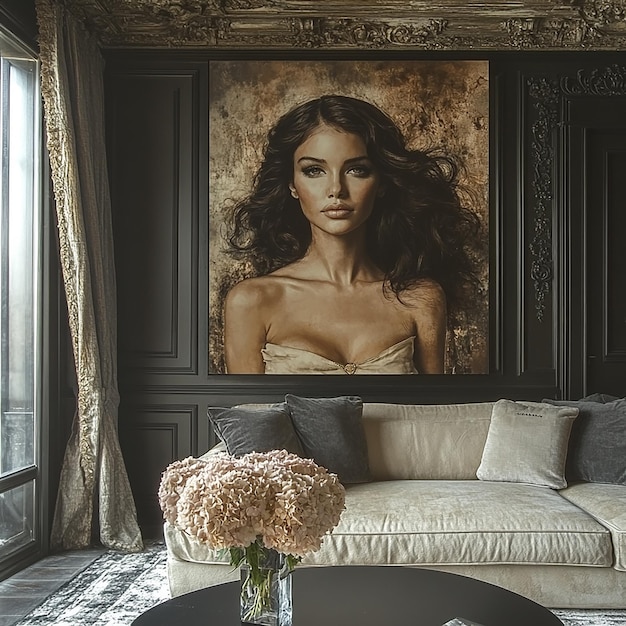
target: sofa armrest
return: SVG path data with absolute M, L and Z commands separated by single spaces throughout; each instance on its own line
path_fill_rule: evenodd
M 560 495 L 588 513 L 610 531 L 614 550 L 614 568 L 621 571 L 626 571 L 626 486 L 622 485 L 605 484 L 581 482 L 573 484 L 566 488 L 559 491 Z
M 226 446 L 224 442 L 221 441 L 211 448 L 205 453 L 198 458 L 205 460 L 208 459 L 217 454 L 227 452 Z

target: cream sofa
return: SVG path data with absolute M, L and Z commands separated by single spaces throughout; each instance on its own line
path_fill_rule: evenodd
M 494 402 L 450 405 L 405 405 L 363 403 L 363 420 L 372 481 L 346 486 L 346 509 L 338 526 L 324 541 L 321 550 L 304 559 L 301 566 L 394 565 L 429 568 L 457 573 L 500 585 L 551 608 L 626 608 L 626 485 L 578 483 L 559 489 L 518 482 L 505 482 L 476 479 L 488 435 Z M 205 546 L 196 543 L 167 523 L 165 527 L 170 588 L 173 596 L 237 578 L 239 574 Z M 213 454 L 224 449 L 221 443 L 206 454 Z

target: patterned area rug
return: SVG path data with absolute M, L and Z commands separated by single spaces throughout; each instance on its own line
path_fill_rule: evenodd
M 591 610 L 555 610 L 553 611 L 561 620 L 565 626 L 619 626 L 626 625 L 626 611 L 616 610 L 601 611 Z
M 136 617 L 154 605 L 169 599 L 166 566 L 166 553 L 163 544 L 156 544 L 137 554 L 124 554 L 112 551 L 106 552 L 18 623 L 15 626 L 40 626 L 44 625 L 67 626 L 129 626 Z M 565 626 L 626 626 L 626 611 L 564 610 L 554 610 Z
M 156 604 L 169 599 L 166 566 L 166 552 L 162 543 L 149 546 L 141 553 L 127 554 L 111 551 L 106 552 L 14 626 L 39 626 L 43 625 L 70 626 L 95 625 L 100 626 L 128 626 L 136 617 Z

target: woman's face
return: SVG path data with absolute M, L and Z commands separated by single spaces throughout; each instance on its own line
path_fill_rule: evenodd
M 362 226 L 371 214 L 381 186 L 380 177 L 368 155 L 364 141 L 357 135 L 340 131 L 330 126 L 321 125 L 295 150 L 293 182 L 290 186 L 291 194 L 299 200 L 303 213 L 313 227 L 317 227 L 327 233 L 340 235 L 350 233 Z

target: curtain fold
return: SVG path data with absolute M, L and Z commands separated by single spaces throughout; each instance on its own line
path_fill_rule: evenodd
M 111 209 L 105 151 L 103 61 L 97 42 L 67 8 L 62 0 L 36 0 L 41 64 L 41 79 L 48 147 L 57 217 L 61 261 L 77 379 L 77 408 L 62 467 L 50 545 L 56 549 L 74 549 L 89 546 L 96 528 L 102 545 L 113 549 L 137 551 L 143 548 L 135 507 L 119 444 L 117 428 L 119 397 L 117 383 L 116 292 Z

